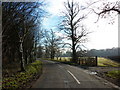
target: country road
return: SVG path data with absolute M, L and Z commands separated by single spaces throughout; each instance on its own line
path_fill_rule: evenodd
M 57 62 L 45 60 L 43 60 L 41 61 L 45 64 L 43 64 L 43 73 L 37 81 L 33 84 L 32 88 L 108 88 L 108 89 L 112 88 L 112 90 L 116 89 L 115 88 L 115 86 L 101 78 L 99 78 L 95 75 L 94 75 L 87 71 L 75 66 L 72 66 L 65 64 Z

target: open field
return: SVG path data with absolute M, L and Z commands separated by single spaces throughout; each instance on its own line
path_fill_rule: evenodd
M 71 57 L 59 57 L 58 60 L 61 61 L 70 61 Z M 55 60 L 57 60 L 56 56 L 54 59 Z
M 98 57 L 98 66 L 109 66 L 116 67 L 120 67 L 120 63 L 112 60 L 110 59 L 105 58 L 101 57 Z
M 101 57 L 98 57 L 98 66 L 107 66 L 116 67 L 120 67 L 120 63 L 113 60 Z M 61 59 L 59 58 L 58 60 L 62 62 L 63 61 L 70 61 L 71 57 L 61 57 Z M 57 58 L 53 59 L 56 60 L 57 60 Z M 83 58 L 85 58 L 84 56 Z

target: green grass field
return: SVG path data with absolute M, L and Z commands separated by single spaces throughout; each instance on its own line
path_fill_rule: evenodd
M 62 59 L 58 58 L 59 61 L 70 61 L 71 57 L 62 57 L 60 58 Z M 55 60 L 57 60 L 56 56 L 54 59 Z
M 106 75 L 112 78 L 116 79 L 120 79 L 120 70 L 116 70 L 112 71 L 107 72 L 107 74 Z
M 102 67 L 107 66 L 116 67 L 120 67 L 120 63 L 117 62 L 106 58 L 100 57 L 98 57 L 98 66 L 104 66 Z M 61 60 L 60 59 L 59 57 L 59 61 L 61 61 L 61 62 L 64 61 L 70 61 L 71 58 L 69 57 L 61 57 Z M 57 60 L 57 58 L 53 59 L 56 60 Z M 83 58 L 85 58 L 84 56 Z
M 120 67 L 120 63 L 114 61 L 106 58 L 98 57 L 98 66 L 109 66 L 116 67 Z

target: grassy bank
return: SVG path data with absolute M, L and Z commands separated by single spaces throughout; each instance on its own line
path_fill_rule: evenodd
M 120 81 L 120 70 L 116 70 L 112 71 L 107 72 L 107 74 L 106 75 L 114 79 L 119 79 Z
M 116 67 L 120 67 L 120 63 L 112 60 L 110 59 L 99 57 L 98 58 L 98 66 L 107 66 Z
M 2 86 L 3 89 L 11 89 L 26 88 L 28 85 L 28 87 L 31 86 L 27 84 L 31 84 L 29 83 L 33 81 L 31 80 L 33 80 L 37 77 L 42 73 L 42 62 L 38 60 L 36 60 L 36 61 L 26 66 L 25 69 L 27 71 L 23 72 L 19 72 L 8 77 L 3 77 Z

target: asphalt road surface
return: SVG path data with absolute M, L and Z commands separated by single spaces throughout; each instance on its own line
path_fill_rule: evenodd
M 69 65 L 57 62 L 45 60 L 43 60 L 41 61 L 45 64 L 43 64 L 43 73 L 40 77 L 34 84 L 32 87 L 33 88 L 108 88 L 108 89 L 112 88 L 114 90 L 114 88 L 118 88 L 117 87 L 101 78 L 100 78 L 93 74 L 95 73 L 90 72 L 79 67 Z

